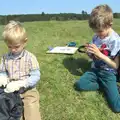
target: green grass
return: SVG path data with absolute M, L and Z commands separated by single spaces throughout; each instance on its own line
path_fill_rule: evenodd
M 65 46 L 68 42 L 73 41 L 77 43 L 77 46 L 81 45 L 89 41 L 91 41 L 93 34 L 92 30 L 88 27 L 88 25 L 87 21 L 70 21 L 62 22 L 54 21 L 50 21 L 48 22 L 28 22 L 24 23 L 25 27 L 27 30 L 29 38 L 29 43 L 28 41 L 27 49 L 36 55 L 40 65 L 41 71 L 41 80 L 38 84 L 37 87 L 39 91 L 40 95 L 40 105 L 41 105 L 40 109 L 42 116 L 43 120 L 119 120 L 120 118 L 120 114 L 116 114 L 112 112 L 110 108 L 109 108 L 105 99 L 102 93 L 97 92 L 99 91 L 93 92 L 76 92 L 73 87 L 74 84 L 76 80 L 80 78 L 80 77 L 90 66 L 89 58 L 84 54 L 79 54 L 77 51 L 77 53 L 73 55 L 53 54 L 46 54 L 46 52 L 49 46 L 55 47 L 56 46 Z M 2 37 L 0 37 L 1 41 L 0 42 L 0 56 L 7 51 L 7 49 L 3 41 L 2 42 Z M 115 20 L 114 23 L 113 27 L 119 34 L 120 32 L 120 24 L 119 20 Z M 2 34 L 2 32 L 3 26 L 0 26 L 0 34 Z

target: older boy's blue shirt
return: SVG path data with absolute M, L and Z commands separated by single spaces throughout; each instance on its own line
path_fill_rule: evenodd
M 114 59 L 118 52 L 119 52 L 120 48 L 120 37 L 113 29 L 111 33 L 111 34 L 105 38 L 104 39 L 100 39 L 97 35 L 94 36 L 92 42 L 94 44 L 100 49 L 102 50 L 100 51 L 111 59 Z M 107 65 L 104 61 L 97 59 L 93 59 L 92 68 L 98 68 L 110 71 L 116 73 L 116 70 Z

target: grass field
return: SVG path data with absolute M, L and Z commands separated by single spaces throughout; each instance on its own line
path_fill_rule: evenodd
M 55 47 L 56 46 L 65 46 L 68 42 L 73 41 L 77 43 L 77 46 L 81 45 L 89 41 L 91 41 L 93 34 L 92 30 L 88 27 L 88 25 L 87 21 L 70 21 L 62 22 L 54 21 L 50 21 L 48 22 L 28 22 L 24 23 L 26 29 L 27 29 L 29 41 L 27 47 L 27 49 L 36 55 L 40 65 L 41 71 L 41 81 L 38 83 L 37 87 L 39 91 L 40 95 L 40 104 L 41 106 L 40 110 L 42 115 L 42 119 L 45 120 L 120 120 L 120 114 L 116 114 L 112 112 L 110 108 L 108 106 L 103 94 L 98 92 L 99 91 L 93 92 L 76 92 L 73 87 L 73 85 L 77 79 L 81 78 L 80 77 L 90 66 L 89 58 L 84 54 L 77 53 L 73 55 L 53 54 L 46 54 L 46 52 L 49 46 Z M 0 42 L 0 56 L 7 51 L 7 49 L 3 41 L 2 42 L 2 37 L 0 36 L 1 41 Z M 120 20 L 118 19 L 119 20 L 114 20 L 114 24 L 113 27 L 119 34 L 120 32 Z M 3 26 L 0 26 L 0 34 L 2 34 Z

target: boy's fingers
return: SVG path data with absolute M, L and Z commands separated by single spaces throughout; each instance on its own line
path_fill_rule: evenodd
M 94 44 L 90 44 L 89 46 L 94 48 L 98 47 Z
M 94 53 L 94 50 L 92 49 L 88 49 L 87 52 L 90 53 Z
M 6 89 L 4 89 L 4 92 L 9 93 L 11 92 Z

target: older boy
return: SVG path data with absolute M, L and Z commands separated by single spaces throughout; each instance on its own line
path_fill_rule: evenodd
M 20 90 L 19 91 L 23 94 L 21 94 L 24 105 L 24 116 L 23 114 L 24 120 L 41 120 L 40 114 L 39 111 L 39 94 L 35 86 L 39 80 L 40 78 L 40 74 L 39 65 L 37 60 L 35 56 L 31 53 L 24 49 L 27 43 L 27 35 L 25 29 L 20 22 L 12 21 L 10 21 L 5 27 L 4 29 L 3 36 L 5 42 L 9 50 L 9 51 L 7 54 L 3 55 L 0 68 L 0 76 L 1 76 L 5 79 L 0 79 L 0 84 L 6 85 L 6 89 L 4 91 L 8 93 L 9 93 Z M 8 79 L 9 77 L 9 81 Z
M 120 38 L 118 34 L 112 29 L 113 18 L 113 14 L 111 8 L 107 5 L 99 5 L 92 10 L 89 21 L 89 25 L 96 34 L 94 36 L 92 42 L 92 44 L 89 44 L 86 48 L 87 51 L 89 56 L 93 58 L 92 67 L 91 65 L 91 70 L 87 72 L 81 76 L 80 80 L 75 83 L 75 86 L 77 90 L 96 90 L 100 88 L 105 92 L 108 102 L 114 112 L 120 112 L 120 96 L 118 92 L 116 81 L 116 77 L 117 69 L 119 65 L 119 58 L 120 57 L 116 56 L 118 52 L 120 49 Z

